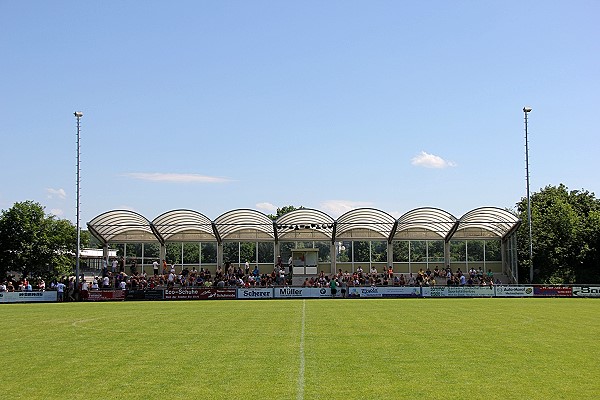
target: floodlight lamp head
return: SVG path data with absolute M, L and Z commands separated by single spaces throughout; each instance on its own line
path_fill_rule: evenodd
M 532 108 L 528 107 L 524 107 L 523 110 L 524 113 L 528 113 L 532 111 Z
M 76 118 L 81 118 L 83 115 L 84 114 L 80 111 L 76 111 L 75 113 L 74 111 L 74 116 L 78 117 Z

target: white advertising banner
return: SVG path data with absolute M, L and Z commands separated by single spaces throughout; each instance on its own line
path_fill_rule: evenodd
M 286 287 L 277 287 L 273 289 L 275 299 L 276 298 L 318 298 L 331 297 L 331 293 L 330 288 L 320 288 Z M 339 288 L 336 296 L 339 297 L 340 293 Z
M 584 286 L 573 286 L 572 291 L 573 297 L 600 297 L 600 287 Z
M 392 286 L 390 287 L 350 287 L 348 295 L 351 297 L 360 297 L 364 298 L 377 297 L 421 297 L 421 287 L 406 287 L 400 286 L 398 287 Z
M 494 286 L 435 286 L 427 288 L 430 290 L 424 290 L 423 296 L 428 297 L 491 297 L 495 295 Z
M 44 291 L 42 292 L 0 292 L 0 303 L 32 302 L 57 302 L 57 291 Z
M 532 286 L 509 286 L 511 285 L 506 286 L 496 286 L 495 290 L 497 297 L 532 297 L 534 293 Z
M 270 299 L 274 298 L 273 293 L 273 288 L 245 288 L 237 290 L 237 299 Z

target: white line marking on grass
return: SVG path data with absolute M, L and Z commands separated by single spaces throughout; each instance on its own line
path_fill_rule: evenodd
M 304 377 L 305 363 L 304 348 L 305 326 L 305 318 L 306 314 L 305 309 L 305 300 L 303 300 L 302 307 L 301 331 L 300 342 L 299 355 L 300 361 L 298 381 L 297 394 L 297 400 L 304 400 Z

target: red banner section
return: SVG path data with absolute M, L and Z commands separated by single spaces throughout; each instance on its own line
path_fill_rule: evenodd
M 534 296 L 541 297 L 572 297 L 573 292 L 572 287 L 560 286 L 534 286 Z
M 164 291 L 164 300 L 197 300 L 220 299 L 236 299 L 236 288 L 178 288 L 176 289 L 168 289 Z
M 126 291 L 121 290 L 93 290 L 89 292 L 89 296 L 87 300 L 90 301 L 120 301 L 125 300 Z

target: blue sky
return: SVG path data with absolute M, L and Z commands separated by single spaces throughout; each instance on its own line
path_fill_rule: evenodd
M 131 209 L 151 219 L 171 209 L 194 209 L 213 219 L 230 209 L 249 208 L 269 213 L 286 204 L 316 208 L 336 217 L 355 207 L 374 207 L 398 216 L 416 207 L 439 207 L 457 216 L 481 206 L 511 208 L 525 195 L 524 106 L 532 107 L 529 120 L 531 191 L 562 182 L 570 188 L 598 192 L 600 113 L 600 1 L 422 1 L 104 1 L 100 2 L 0 0 L 0 50 L 2 55 L 0 87 L 0 166 L 1 170 L 0 209 L 9 209 L 16 201 L 35 200 L 44 205 L 47 212 L 76 221 L 76 123 L 73 111 L 82 111 L 82 224 L 111 209 Z

